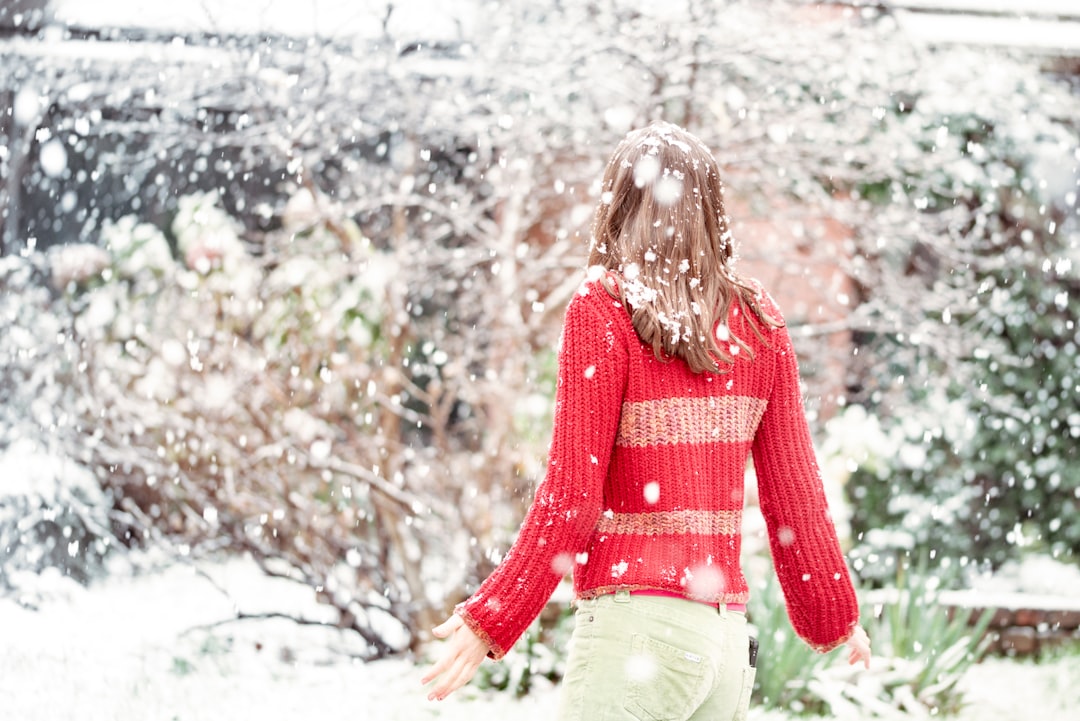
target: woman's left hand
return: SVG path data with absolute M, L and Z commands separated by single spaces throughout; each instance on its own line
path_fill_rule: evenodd
M 440 660 L 430 668 L 421 681 L 426 685 L 439 677 L 438 682 L 428 695 L 428 700 L 443 700 L 456 690 L 469 682 L 488 653 L 488 646 L 466 625 L 461 617 L 455 614 L 431 631 L 438 639 L 450 638 L 449 646 Z

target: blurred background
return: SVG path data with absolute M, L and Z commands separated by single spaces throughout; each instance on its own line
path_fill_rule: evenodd
M 750 497 L 745 551 L 756 595 L 753 620 L 773 649 L 758 676 L 761 709 L 908 718 L 962 711 L 964 675 L 985 656 L 1076 663 L 1080 604 L 1080 330 L 1080 6 L 1070 0 L 921 0 L 874 2 L 572 0 L 109 2 L 5 0 L 0 5 L 0 596 L 12 628 L 53 611 L 73 618 L 124 583 L 154 577 L 205 585 L 218 601 L 201 602 L 199 642 L 142 659 L 142 693 L 168 709 L 158 689 L 193 674 L 218 675 L 244 620 L 279 620 L 277 664 L 296 669 L 298 646 L 334 647 L 329 660 L 423 662 L 429 629 L 491 570 L 508 547 L 545 465 L 561 313 L 583 276 L 589 227 L 603 164 L 624 132 L 658 118 L 684 125 L 716 151 L 744 274 L 759 277 L 783 307 L 800 355 L 807 405 L 832 506 L 863 597 L 882 665 L 861 681 L 805 649 L 788 629 Z M 478 685 L 524 696 L 559 677 L 567 627 L 565 588 L 507 663 L 486 669 Z M 143 605 L 183 619 L 173 586 L 159 586 Z M 57 668 L 30 663 L 45 678 L 81 673 L 81 656 Z M 0 692 L 36 708 L 22 680 Z M 7 668 L 37 651 L 9 646 Z M 298 641 L 311 625 L 336 635 Z M 1053 698 L 1080 703 L 1075 687 Z M 87 626 L 73 621 L 64 644 Z

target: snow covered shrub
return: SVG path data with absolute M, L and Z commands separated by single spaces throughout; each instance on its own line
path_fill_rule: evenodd
M 177 212 L 172 225 L 179 253 L 187 267 L 205 276 L 216 270 L 226 270 L 225 277 L 229 277 L 243 261 L 245 253 L 239 238 L 240 224 L 225 213 L 219 204 L 218 193 L 211 192 L 184 196 L 179 199 Z
M 754 702 L 768 708 L 779 708 L 796 712 L 821 713 L 823 709 L 822 703 L 809 692 L 809 686 L 813 678 L 835 659 L 830 656 L 817 653 L 798 637 L 788 619 L 782 592 L 771 565 L 765 565 L 760 569 L 763 573 L 759 582 L 754 584 L 748 606 L 748 619 L 752 625 L 751 633 L 758 638 L 759 648 L 753 696 Z
M 167 239 L 160 229 L 150 223 L 140 223 L 135 216 L 125 216 L 114 222 L 106 222 L 101 231 L 101 240 L 111 259 L 111 263 L 120 278 L 134 279 L 148 271 L 156 275 L 169 276 L 175 271 L 175 262 Z
M 529 628 L 521 638 L 498 664 L 483 664 L 478 671 L 476 683 L 479 687 L 511 692 L 518 697 L 526 696 L 534 687 L 538 679 L 544 679 L 548 682 L 557 683 L 564 675 L 568 644 L 575 623 L 573 610 L 565 607 L 558 611 L 550 606 Z
M 910 408 L 904 418 L 879 420 L 857 405 L 846 407 L 827 427 L 826 449 L 839 445 L 838 452 L 849 461 L 847 489 L 851 502 L 852 524 L 858 533 L 851 555 L 854 568 L 862 579 L 878 583 L 891 581 L 897 574 L 897 564 L 918 548 L 941 557 L 957 558 L 968 554 L 970 540 L 957 532 L 967 521 L 973 505 L 979 502 L 979 490 L 966 483 L 963 473 L 944 471 L 949 459 L 964 455 L 974 436 L 975 419 L 966 405 L 957 400 L 949 400 L 942 389 L 927 390 L 920 405 Z
M 964 702 L 957 685 L 969 667 L 982 659 L 993 639 L 986 633 L 994 614 L 994 608 L 954 611 L 941 603 L 939 594 L 948 586 L 959 582 L 957 569 L 931 571 L 929 557 L 923 556 L 916 562 L 902 563 L 892 586 L 885 591 L 875 592 L 872 616 L 869 609 L 864 609 L 875 652 L 882 662 L 879 697 L 891 700 L 891 705 L 909 712 L 926 711 L 935 716 L 956 713 Z M 872 709 L 873 703 L 859 703 L 860 692 L 836 692 L 837 700 L 831 704 L 835 712 L 844 702 L 838 698 L 846 696 L 848 702 Z M 817 687 L 823 698 L 834 685 L 827 680 Z M 858 683 L 862 696 L 874 684 Z M 840 677 L 853 674 L 836 672 Z
M 872 639 L 874 658 L 871 670 L 849 666 L 842 651 L 823 655 L 815 652 L 796 636 L 787 618 L 781 591 L 771 570 L 750 598 L 749 616 L 760 642 L 754 699 L 768 708 L 848 718 L 894 718 L 900 712 L 919 718 L 955 713 L 964 701 L 957 686 L 964 673 L 981 658 L 991 640 L 985 632 L 993 616 L 993 609 L 955 614 L 938 602 L 937 594 L 944 581 L 928 571 L 926 562 L 920 566 L 902 565 L 888 591 L 877 593 L 862 609 L 862 621 Z
M 77 378 L 85 369 L 79 362 L 78 347 L 69 334 L 71 321 L 55 303 L 45 279 L 71 286 L 95 282 L 106 265 L 97 250 L 76 246 L 48 256 L 0 258 L 0 348 L 0 590 L 18 590 L 32 595 L 34 576 L 52 568 L 80 582 L 88 581 L 100 570 L 102 560 L 109 551 L 112 534 L 109 500 L 91 474 L 69 455 L 69 442 L 79 434 L 73 406 L 78 394 Z
M 547 438 L 535 428 L 550 413 L 551 353 L 540 353 L 535 364 L 520 336 L 530 334 L 538 345 L 549 336 L 511 320 L 499 286 L 483 285 L 469 295 L 461 290 L 491 257 L 481 250 L 428 249 L 406 238 L 380 249 L 324 197 L 303 190 L 310 213 L 286 212 L 281 229 L 244 241 L 212 195 L 181 199 L 171 229 L 160 229 L 128 217 L 102 229 L 108 261 L 92 283 L 69 284 L 63 294 L 83 368 L 71 451 L 112 495 L 124 542 L 164 539 L 183 555 L 223 550 L 251 554 L 269 574 L 292 578 L 339 612 L 339 623 L 363 635 L 373 657 L 405 649 L 435 623 L 444 603 L 461 596 L 467 569 L 487 561 L 491 538 L 510 534 L 517 518 L 502 500 L 519 493 L 517 477 L 538 474 L 539 445 Z M 487 336 L 501 320 L 480 324 L 474 319 L 497 308 L 515 335 Z
M 0 451 L 0 561 L 0 589 L 34 593 L 33 577 L 48 569 L 57 569 L 64 575 L 84 584 L 101 570 L 103 560 L 111 548 L 112 534 L 108 512 L 110 504 L 91 473 L 73 461 L 52 455 L 47 447 L 24 437 Z
M 182 199 L 172 229 L 184 264 L 173 263 L 162 231 L 126 218 L 103 231 L 112 269 L 105 282 L 70 293 L 90 393 L 80 410 L 87 440 L 80 459 L 117 498 L 117 509 L 135 530 L 172 540 L 184 554 L 223 548 L 252 554 L 268 571 L 303 582 L 342 613 L 342 624 L 356 628 L 370 642 L 373 654 L 384 653 L 409 635 L 399 629 L 410 617 L 395 592 L 394 569 L 379 565 L 387 551 L 378 545 L 389 515 L 381 503 L 412 515 L 412 497 L 378 472 L 383 443 L 359 440 L 358 435 L 377 426 L 380 345 L 371 329 L 379 327 L 384 313 L 372 289 L 367 262 L 375 253 L 355 231 L 341 238 L 320 229 L 270 240 L 264 248 L 275 264 L 265 267 L 245 250 L 231 221 L 209 196 Z
M 852 475 L 848 485 L 856 511 L 855 530 L 871 542 L 875 531 L 923 551 L 995 566 L 1029 547 L 1065 558 L 1080 555 L 1080 392 L 1080 327 L 1080 275 L 1076 259 L 1080 246 L 1076 170 L 1080 98 L 1030 64 L 1001 57 L 988 67 L 982 55 L 954 49 L 945 60 L 919 65 L 900 101 L 880 112 L 883 127 L 897 129 L 891 163 L 863 179 L 857 191 L 878 214 L 866 224 L 865 262 L 860 273 L 867 331 L 858 333 L 863 371 L 855 397 L 877 415 L 893 443 Z M 912 205 L 921 210 L 915 223 L 886 230 L 882 221 Z M 932 168 L 921 161 L 928 149 L 934 154 Z

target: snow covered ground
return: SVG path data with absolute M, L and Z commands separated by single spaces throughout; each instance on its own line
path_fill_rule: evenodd
M 67 718 L 79 721 L 172 721 L 317 718 L 326 721 L 509 718 L 528 721 L 553 718 L 557 697 L 556 689 L 541 688 L 523 701 L 470 688 L 440 704 L 427 702 L 419 681 L 423 666 L 402 658 L 365 664 L 349 660 L 349 651 L 358 651 L 358 641 L 349 634 L 279 619 L 247 620 L 221 624 L 239 609 L 247 613 L 291 612 L 313 619 L 326 618 L 308 590 L 295 584 L 263 577 L 252 564 L 239 560 L 196 567 L 172 563 L 151 572 L 115 568 L 110 579 L 87 590 L 56 575 L 22 580 L 35 611 L 9 598 L 0 598 L 0 718 L 39 721 Z M 1080 702 L 1080 654 L 1073 653 L 1047 663 L 991 659 L 974 668 L 963 681 L 970 705 L 958 718 L 962 721 L 1002 721 L 1023 718 L 1057 721 L 1073 720 Z M 750 718 L 758 721 L 790 721 L 785 714 L 754 709 Z

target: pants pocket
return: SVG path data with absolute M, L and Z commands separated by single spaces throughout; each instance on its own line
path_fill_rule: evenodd
M 631 654 L 626 660 L 627 691 L 623 708 L 641 721 L 681 721 L 689 717 L 707 695 L 706 675 L 708 668 L 708 660 L 699 655 L 644 635 L 636 634 L 632 637 Z
M 735 715 L 732 721 L 746 721 L 752 693 L 756 676 L 756 668 L 748 666 L 743 669 L 742 686 L 740 693 Z

